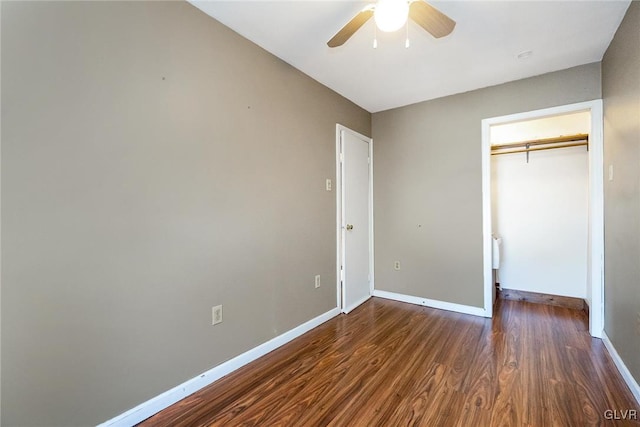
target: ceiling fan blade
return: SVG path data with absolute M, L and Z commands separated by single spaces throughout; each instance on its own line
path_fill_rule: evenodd
M 409 15 L 411 19 L 436 38 L 440 38 L 449 35 L 453 30 L 456 24 L 453 20 L 429 4 L 422 0 L 417 0 L 412 2 L 411 1 Z
M 370 8 L 366 8 L 361 11 L 353 18 L 340 30 L 333 37 L 327 44 L 330 48 L 341 46 L 363 25 L 373 16 L 373 10 Z

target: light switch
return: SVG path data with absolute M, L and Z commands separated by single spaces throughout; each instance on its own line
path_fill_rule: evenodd
M 326 179 L 326 191 L 331 191 L 332 189 L 332 183 L 331 179 Z

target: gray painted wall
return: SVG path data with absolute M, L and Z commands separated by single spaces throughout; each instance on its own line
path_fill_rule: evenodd
M 601 98 L 600 63 L 594 63 L 526 79 L 378 113 L 373 115 L 372 130 L 374 142 L 375 282 L 376 289 L 478 307 L 483 307 L 481 151 L 481 119 Z M 395 260 L 401 261 L 401 271 L 395 271 L 392 266 Z
M 604 126 L 605 172 L 610 165 L 614 165 L 614 181 L 605 180 L 605 331 L 636 380 L 640 383 L 640 331 L 635 330 L 640 327 L 640 266 L 640 50 L 640 2 L 632 2 L 625 17 L 603 59 L 602 68 L 602 86 L 604 105 Z
M 370 135 L 370 114 L 279 60 L 184 2 L 2 2 L 2 425 L 7 426 L 84 426 L 102 422 L 302 323 L 335 307 L 335 193 L 324 191 L 325 179 L 335 177 L 335 122 Z M 224 323 L 211 327 L 211 306 L 224 304 Z M 323 287 L 314 289 L 315 274 L 322 275 Z

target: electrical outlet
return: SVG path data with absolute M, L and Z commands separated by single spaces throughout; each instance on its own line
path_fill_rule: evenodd
M 400 261 L 395 261 L 394 264 L 394 270 L 399 271 L 401 269 L 400 265 Z
M 332 180 L 330 179 L 326 179 L 326 191 L 331 191 L 332 189 Z
M 316 275 L 315 278 L 315 288 L 319 288 L 321 285 L 321 277 L 320 275 Z
M 218 305 L 213 307 L 212 308 L 212 325 L 216 325 L 223 322 L 223 307 L 222 305 Z

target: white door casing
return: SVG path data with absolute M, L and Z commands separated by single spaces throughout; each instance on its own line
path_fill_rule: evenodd
M 338 305 L 344 313 L 350 312 L 371 297 L 373 285 L 372 206 L 372 167 L 371 162 L 372 140 L 338 124 L 337 129 L 337 166 L 338 236 Z

